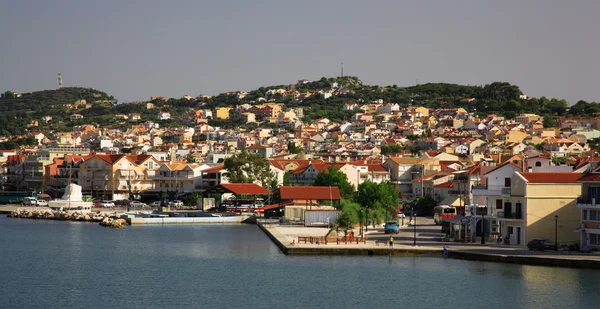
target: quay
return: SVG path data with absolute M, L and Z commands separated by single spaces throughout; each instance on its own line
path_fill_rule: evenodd
M 330 230 L 326 228 L 318 228 L 298 226 L 281 225 L 277 222 L 265 220 L 258 220 L 257 225 L 285 255 L 360 255 L 364 256 L 379 255 L 386 255 L 406 257 L 428 257 L 443 258 L 443 247 L 445 243 L 448 248 L 447 258 L 467 260 L 543 266 L 594 269 L 600 269 L 600 255 L 566 252 L 544 251 L 530 251 L 523 247 L 509 246 L 494 243 L 484 245 L 473 243 L 446 243 L 441 241 L 443 235 L 438 231 L 439 227 L 430 223 L 417 225 L 416 241 L 417 245 L 413 245 L 414 241 L 413 226 L 404 226 L 398 234 L 392 235 L 394 239 L 393 249 L 388 246 L 389 235 L 384 233 L 381 227 L 374 229 L 370 228 L 366 235 L 366 241 L 353 242 L 319 241 L 306 241 L 298 242 L 299 239 L 307 238 L 315 240 L 323 240 Z M 327 239 L 335 239 L 335 235 Z

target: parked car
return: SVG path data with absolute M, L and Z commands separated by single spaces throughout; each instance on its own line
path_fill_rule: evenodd
M 170 201 L 169 204 L 171 206 L 179 207 L 183 206 L 183 202 L 179 200 L 172 200 L 174 201 Z
M 23 200 L 23 204 L 27 206 L 35 206 L 37 201 L 37 198 L 33 197 L 25 197 Z
M 40 199 L 36 201 L 36 205 L 38 206 L 42 206 L 44 207 L 48 206 L 48 202 L 46 200 Z
M 397 221 L 393 220 L 389 220 L 385 222 L 384 229 L 385 234 L 398 234 L 399 232 L 399 225 Z
M 548 240 L 544 239 L 534 239 L 530 241 L 529 241 L 527 245 L 528 249 L 531 250 L 554 250 L 556 245 L 552 242 Z
M 115 207 L 115 203 L 112 201 L 102 201 L 99 206 L 100 207 L 106 208 L 110 208 Z
M 161 201 L 155 201 L 151 203 L 150 206 L 153 207 L 160 207 L 161 205 Z
M 129 204 L 130 207 L 147 207 L 148 205 L 142 202 L 138 201 L 131 201 Z

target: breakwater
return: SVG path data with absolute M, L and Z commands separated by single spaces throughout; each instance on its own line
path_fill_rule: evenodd
M 50 209 L 27 209 L 19 208 L 8 213 L 8 218 L 36 219 L 49 220 L 74 221 L 81 222 L 96 222 L 103 226 L 115 228 L 124 228 L 127 222 L 119 216 L 121 215 L 96 212 L 68 211 L 54 211 Z

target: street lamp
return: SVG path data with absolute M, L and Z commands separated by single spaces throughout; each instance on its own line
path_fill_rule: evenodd
M 558 219 L 558 215 L 555 215 L 555 251 L 558 251 L 557 233 L 558 223 L 557 225 Z

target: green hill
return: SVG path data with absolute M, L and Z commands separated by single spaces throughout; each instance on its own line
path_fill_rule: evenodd
M 14 93 L 7 91 L 0 96 L 0 136 L 5 136 L 20 135 L 24 133 L 28 125 L 31 120 L 37 120 L 43 129 L 41 122 L 41 118 L 45 116 L 52 116 L 52 123 L 64 123 L 69 121 L 69 116 L 74 113 L 80 113 L 78 112 L 86 106 L 81 106 L 76 109 L 69 109 L 67 105 L 72 105 L 79 101 L 84 100 L 88 103 L 96 101 L 101 101 L 114 100 L 114 98 L 101 91 L 90 88 L 70 87 L 60 89 L 38 91 L 29 93 L 25 93 L 17 97 Z

